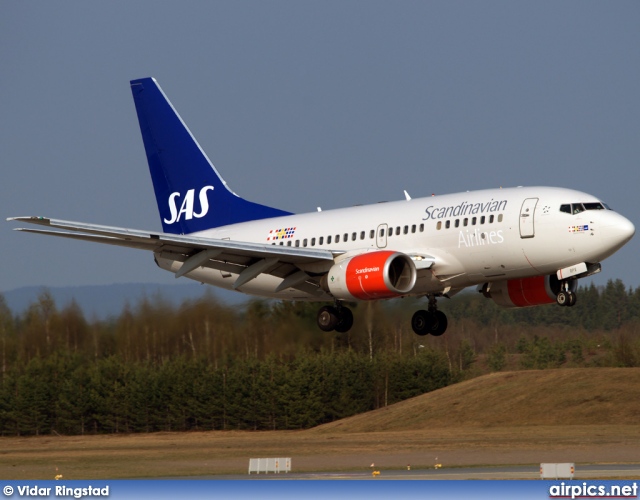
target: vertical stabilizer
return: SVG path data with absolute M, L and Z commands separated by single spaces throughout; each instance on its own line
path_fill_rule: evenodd
M 154 78 L 143 78 L 130 82 L 164 233 L 187 234 L 230 224 L 287 215 L 291 213 L 242 199 L 229 189 L 159 86 Z

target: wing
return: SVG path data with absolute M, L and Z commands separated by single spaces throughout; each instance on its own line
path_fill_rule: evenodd
M 223 271 L 235 273 L 239 275 L 232 287 L 236 289 L 262 273 L 268 274 L 284 279 L 275 292 L 290 288 L 295 288 L 320 298 L 326 294 L 328 300 L 332 300 L 319 286 L 319 276 L 328 270 L 334 263 L 334 257 L 345 252 L 273 245 L 151 232 L 139 230 L 52 219 L 43 217 L 14 217 L 7 220 L 44 226 L 48 229 L 15 228 L 19 231 L 48 235 L 151 251 L 159 257 L 174 260 L 183 263 L 175 275 L 180 277 L 200 267 L 209 267 Z

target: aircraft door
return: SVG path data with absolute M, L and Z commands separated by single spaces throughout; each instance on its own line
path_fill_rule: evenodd
M 521 238 L 532 238 L 535 236 L 534 217 L 535 209 L 539 199 L 537 198 L 529 198 L 524 200 L 521 208 L 519 225 Z
M 387 240 L 388 226 L 387 224 L 380 224 L 377 229 L 376 242 L 378 248 L 386 248 L 387 244 Z

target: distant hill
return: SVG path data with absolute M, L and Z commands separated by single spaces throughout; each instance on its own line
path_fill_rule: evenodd
M 537 426 L 564 425 L 637 425 L 640 414 L 640 368 L 577 368 L 571 369 L 536 370 L 490 374 L 444 388 L 380 409 L 317 427 L 312 431 L 323 432 L 348 432 L 401 431 L 452 427 Z
M 87 319 L 96 318 L 102 320 L 119 315 L 127 302 L 133 307 L 144 297 L 152 298 L 159 295 L 164 299 L 177 306 L 187 299 L 195 299 L 201 297 L 206 293 L 211 293 L 222 302 L 231 305 L 244 303 L 249 297 L 239 293 L 222 290 L 206 285 L 194 284 L 182 284 L 170 285 L 146 283 L 122 284 L 69 287 L 25 287 L 7 291 L 2 293 L 9 307 L 14 314 L 22 313 L 33 303 L 45 288 L 51 292 L 58 309 L 64 308 L 75 299 Z

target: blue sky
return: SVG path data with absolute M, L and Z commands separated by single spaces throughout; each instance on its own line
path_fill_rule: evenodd
M 247 199 L 295 213 L 403 198 L 404 188 L 414 197 L 501 186 L 548 185 L 574 188 L 596 195 L 640 226 L 640 95 L 640 2 L 543 1 L 463 2 L 294 1 L 172 2 L 131 1 L 97 2 L 4 2 L 0 19 L 0 155 L 0 214 L 4 217 L 34 215 L 153 230 L 161 228 L 128 81 L 154 75 L 232 189 Z M 133 282 L 175 283 L 172 275 L 157 269 L 149 253 L 17 233 L 14 224 L 2 222 L 0 292 L 30 285 L 62 286 Z M 596 283 L 619 277 L 632 287 L 640 286 L 639 236 L 605 263 Z

